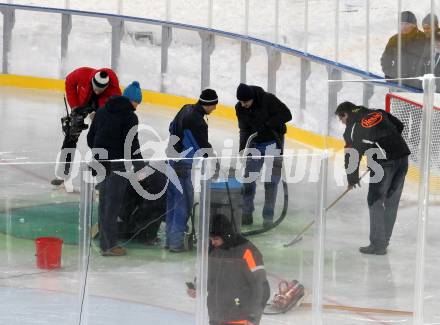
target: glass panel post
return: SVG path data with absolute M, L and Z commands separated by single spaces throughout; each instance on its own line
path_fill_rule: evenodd
M 205 176 L 209 175 L 210 165 L 207 159 L 202 159 L 201 178 L 200 206 L 199 229 L 199 236 L 197 246 L 197 294 L 196 317 L 196 325 L 203 325 L 208 324 L 207 301 L 207 289 L 208 267 L 209 230 L 210 208 L 210 184 L 211 180 Z
M 78 300 L 78 324 L 88 324 L 87 317 L 88 313 L 87 308 L 87 279 L 91 250 L 91 238 L 90 234 L 91 226 L 92 202 L 92 196 L 93 182 L 91 172 L 86 164 L 82 163 L 80 171 L 81 178 L 80 193 L 79 227 L 79 260 L 80 282 L 80 288 Z
M 424 325 L 424 292 L 425 272 L 426 238 L 427 225 L 429 202 L 430 167 L 431 157 L 431 148 L 433 119 L 433 104 L 435 85 L 434 75 L 430 74 L 424 76 L 423 83 L 424 92 L 421 131 L 421 148 L 420 171 L 418 206 L 417 245 L 416 266 L 414 307 L 414 325 Z

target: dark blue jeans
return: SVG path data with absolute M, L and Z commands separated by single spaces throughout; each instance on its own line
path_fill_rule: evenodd
M 369 183 L 368 201 L 370 220 L 370 244 L 379 248 L 385 248 L 389 243 L 397 215 L 398 207 L 404 184 L 405 177 L 408 170 L 408 155 L 399 159 L 388 161 L 381 164 L 384 171 L 384 175 L 381 181 L 377 183 Z
M 193 205 L 194 197 L 194 191 L 191 178 L 191 168 L 184 168 L 186 167 L 176 169 L 178 179 L 183 190 L 182 194 L 172 182 L 168 182 L 167 195 L 166 232 L 166 245 L 172 248 L 180 248 L 183 244 L 184 234 L 187 229 L 187 223 L 189 215 Z
M 116 174 L 114 171 L 111 171 L 99 185 L 99 204 L 98 208 L 99 220 L 100 247 L 103 252 L 114 247 L 117 245 L 118 237 L 118 229 L 117 220 L 123 201 L 127 186 L 129 181 L 125 178 Z
M 265 196 L 265 200 L 263 210 L 263 218 L 267 221 L 273 221 L 274 211 L 276 200 L 278 186 L 281 176 L 282 158 L 278 157 L 273 159 L 273 164 L 270 181 L 264 182 Z M 244 184 L 243 203 L 243 214 L 252 214 L 254 210 L 254 201 L 256 190 L 256 183 L 254 180 L 253 182 Z M 245 177 L 249 177 L 249 173 L 254 172 L 260 172 L 265 160 L 270 158 L 257 158 L 253 159 L 249 157 L 246 161 Z M 252 143 L 250 148 L 256 148 L 261 152 L 261 156 L 266 156 L 267 147 L 277 143 L 273 142 L 266 142 L 264 143 Z M 284 137 L 281 142 L 284 143 Z M 279 148 L 278 144 L 276 148 Z

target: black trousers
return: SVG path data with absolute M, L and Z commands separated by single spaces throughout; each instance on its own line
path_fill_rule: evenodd
M 83 108 L 78 108 L 71 113 L 71 126 L 66 132 L 61 149 L 73 149 L 72 152 L 67 153 L 64 157 L 64 155 L 61 156 L 66 160 L 59 162 L 65 163 L 64 172 L 64 176 L 66 177 L 70 174 L 71 163 L 74 158 L 74 149 L 76 149 L 79 137 L 83 130 L 87 128 L 84 123 L 84 119 L 87 115 L 90 110 L 90 107 L 81 107 Z
M 125 178 L 117 174 L 112 170 L 99 185 L 99 204 L 98 208 L 99 220 L 100 247 L 103 252 L 114 247 L 117 245 L 118 237 L 118 227 L 117 220 L 124 199 L 124 195 L 129 181 Z
M 68 135 L 67 134 L 64 138 L 61 150 L 66 149 L 76 149 L 78 140 L 79 139 L 79 135 L 76 137 L 72 137 Z M 73 151 L 68 153 L 67 154 L 66 156 L 62 155 L 62 157 L 66 157 L 64 161 L 60 161 L 60 163 L 65 163 L 64 170 L 64 174 L 66 177 L 70 174 L 71 163 L 74 158 L 74 156 Z
M 396 219 L 399 204 L 404 184 L 405 177 L 408 170 L 408 155 L 399 159 L 388 161 L 382 164 L 384 175 L 381 181 L 377 183 L 369 183 L 368 202 L 370 221 L 370 244 L 379 248 L 384 248 L 388 246 Z

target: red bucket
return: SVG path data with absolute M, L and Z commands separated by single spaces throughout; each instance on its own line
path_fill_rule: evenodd
M 35 239 L 36 251 L 37 263 L 37 267 L 41 269 L 52 269 L 61 267 L 61 255 L 63 240 L 59 238 L 53 237 L 40 237 Z

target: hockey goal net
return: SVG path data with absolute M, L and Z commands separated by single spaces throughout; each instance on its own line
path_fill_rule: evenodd
M 423 108 L 423 94 L 415 93 L 390 93 L 386 95 L 386 111 L 391 113 L 404 123 L 405 127 L 402 134 L 408 145 L 411 151 L 409 159 L 410 164 L 407 179 L 407 185 L 404 193 L 406 197 L 417 198 L 417 187 L 413 187 L 420 180 L 421 138 L 422 110 Z M 433 199 L 437 202 L 440 197 L 440 94 L 435 94 L 434 102 L 433 125 L 431 148 L 430 191 Z

